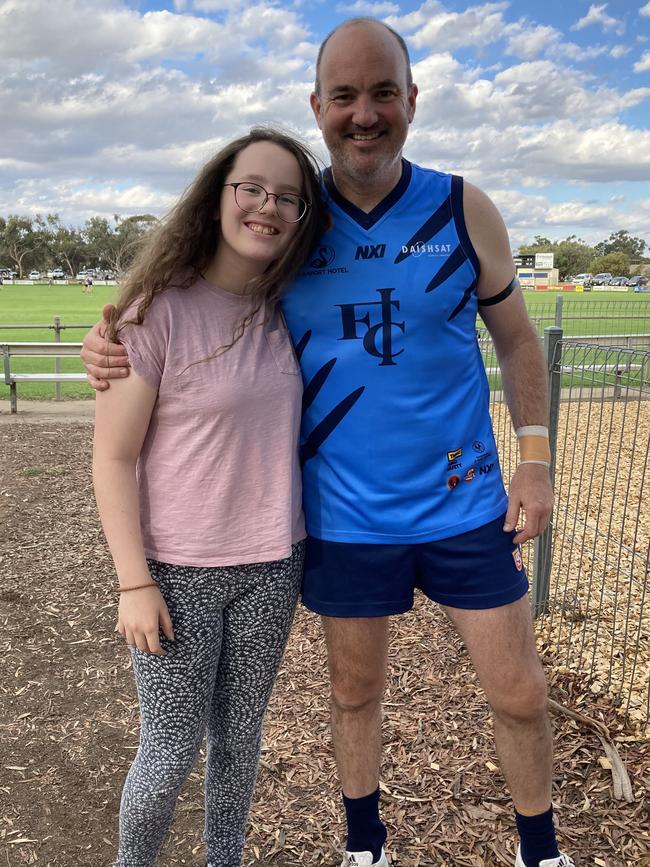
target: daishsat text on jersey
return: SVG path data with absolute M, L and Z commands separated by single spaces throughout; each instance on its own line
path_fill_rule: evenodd
M 437 255 L 445 255 L 451 253 L 451 244 L 431 243 L 417 243 L 409 245 L 403 245 L 401 249 L 402 253 L 414 256 L 419 256 L 425 253 Z

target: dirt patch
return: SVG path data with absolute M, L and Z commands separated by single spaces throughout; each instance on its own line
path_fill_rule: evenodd
M 58 424 L 65 424 L 94 419 L 94 400 L 32 401 L 18 398 L 17 413 L 11 413 L 10 402 L 6 400 L 0 400 L 0 425 L 23 423 L 39 423 L 54 422 Z
M 122 784 L 137 747 L 138 717 L 128 653 L 114 630 L 116 607 L 112 564 L 100 531 L 92 494 L 90 468 L 91 425 L 48 420 L 4 425 L 0 429 L 0 575 L 0 687 L 2 698 L 0 725 L 0 864 L 75 867 L 109 867 L 114 859 L 117 815 Z M 394 867 L 493 867 L 514 864 L 514 821 L 492 743 L 488 710 L 465 652 L 438 611 L 419 600 L 414 611 L 394 620 L 384 728 L 383 800 Z M 300 609 L 267 718 L 264 748 L 245 860 L 247 867 L 332 867 L 339 864 L 343 838 L 340 803 L 329 742 L 325 654 L 317 618 Z M 554 794 L 561 840 L 579 866 L 634 867 L 650 863 L 647 817 L 642 801 L 650 783 L 647 743 L 623 726 L 610 698 L 593 694 L 577 672 L 554 670 L 550 659 L 549 675 L 553 698 L 606 724 L 626 764 L 637 800 L 631 803 L 613 801 L 611 775 L 597 736 L 564 716 L 555 719 L 557 763 Z M 159 863 L 165 867 L 205 864 L 201 839 L 203 758 L 181 794 L 173 827 Z

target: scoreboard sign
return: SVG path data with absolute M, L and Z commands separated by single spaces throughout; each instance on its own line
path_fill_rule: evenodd
M 554 266 L 554 253 L 536 253 L 534 257 L 534 267 L 537 269 L 552 269 Z
M 519 256 L 514 257 L 513 261 L 516 268 L 532 268 L 536 267 L 536 254 L 524 254 Z

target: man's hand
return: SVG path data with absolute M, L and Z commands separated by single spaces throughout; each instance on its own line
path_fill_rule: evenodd
M 523 463 L 518 466 L 512 477 L 509 490 L 509 501 L 503 530 L 509 532 L 516 528 L 521 510 L 525 515 L 524 527 L 518 532 L 513 541 L 519 544 L 534 538 L 541 534 L 548 524 L 553 506 L 553 492 L 548 468 L 540 464 Z
M 88 382 L 95 390 L 102 391 L 110 387 L 108 379 L 128 376 L 129 370 L 129 362 L 126 350 L 122 345 L 109 342 L 106 336 L 106 331 L 114 305 L 108 304 L 103 307 L 102 313 L 103 319 L 94 325 L 90 332 L 86 334 L 80 354 L 82 360 L 86 368 Z

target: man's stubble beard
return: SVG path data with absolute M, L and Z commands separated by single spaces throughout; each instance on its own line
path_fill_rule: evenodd
M 396 165 L 401 166 L 401 150 L 395 155 L 384 153 L 364 156 L 351 153 L 344 147 L 337 144 L 327 148 L 330 153 L 332 169 L 335 180 L 345 183 L 346 179 L 353 184 L 381 183 L 393 173 L 397 174 Z

